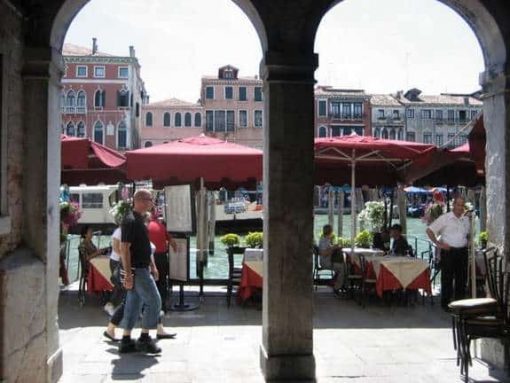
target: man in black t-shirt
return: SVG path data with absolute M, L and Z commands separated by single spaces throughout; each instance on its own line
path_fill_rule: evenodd
M 121 325 L 124 329 L 123 337 L 119 347 L 119 352 L 124 353 L 137 350 L 149 353 L 161 353 L 160 349 L 149 336 L 149 329 L 156 329 L 161 308 L 161 299 L 154 280 L 158 278 L 158 272 L 151 257 L 151 247 L 145 222 L 145 214 L 154 206 L 151 192 L 145 189 L 140 189 L 134 195 L 134 202 L 133 211 L 126 215 L 121 226 L 121 254 L 122 264 L 125 271 L 124 287 L 127 291 L 123 320 Z M 143 306 L 142 329 L 140 338 L 135 342 L 131 339 L 131 332 L 139 317 Z

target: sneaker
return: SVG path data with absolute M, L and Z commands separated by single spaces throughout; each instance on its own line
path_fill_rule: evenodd
M 119 353 L 128 353 L 135 352 L 136 350 L 136 345 L 134 340 L 130 339 L 128 341 L 122 340 L 119 345 L 119 350 L 118 348 Z
M 114 312 L 115 312 L 115 308 L 112 303 L 109 302 L 104 305 L 103 309 L 109 316 L 113 316 Z
M 161 348 L 157 346 L 152 338 L 148 337 L 149 338 L 139 338 L 136 342 L 136 348 L 138 351 L 150 354 L 157 354 L 162 352 Z

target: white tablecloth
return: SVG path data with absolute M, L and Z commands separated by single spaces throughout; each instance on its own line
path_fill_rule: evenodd
M 264 250 L 262 249 L 250 248 L 246 248 L 244 254 L 244 262 L 251 261 L 262 261 L 263 259 L 263 254 Z

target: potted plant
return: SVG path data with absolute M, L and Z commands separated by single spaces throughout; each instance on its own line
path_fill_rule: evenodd
M 480 231 L 478 238 L 479 244 L 482 249 L 485 249 L 487 245 L 488 239 L 488 232 L 486 231 L 482 231 L 481 233 Z
M 220 240 L 222 243 L 223 244 L 228 247 L 232 247 L 237 246 L 240 242 L 240 236 L 234 233 L 228 233 L 221 237 Z
M 363 230 L 357 234 L 355 238 L 355 242 L 356 246 L 363 248 L 370 248 L 370 246 L 372 242 L 372 236 L 370 232 L 366 230 Z
M 380 201 L 370 201 L 365 203 L 365 207 L 360 213 L 358 217 L 362 228 L 366 228 L 373 232 L 380 232 L 384 224 L 384 217 L 385 211 L 384 202 Z
M 249 248 L 262 248 L 263 244 L 263 233 L 261 232 L 251 232 L 246 235 L 246 236 L 244 240 Z

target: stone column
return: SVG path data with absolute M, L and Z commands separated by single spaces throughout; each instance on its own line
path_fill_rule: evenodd
M 261 367 L 267 380 L 315 380 L 315 362 L 313 354 L 313 285 L 312 275 L 313 189 L 314 89 L 313 73 L 317 65 L 317 55 L 292 56 L 274 52 L 268 52 L 260 68 L 264 79 L 265 112 L 264 139 L 264 271 L 263 298 L 263 338 L 261 348 Z
M 25 156 L 23 193 L 24 207 L 24 238 L 34 256 L 43 262 L 45 279 L 41 290 L 46 292 L 44 307 L 46 313 L 44 327 L 46 347 L 45 353 L 46 359 L 46 376 L 39 370 L 38 379 L 53 382 L 59 378 L 62 372 L 62 358 L 58 335 L 58 306 L 59 230 L 60 214 L 59 205 L 60 169 L 60 79 L 62 71 L 62 56 L 50 48 L 27 48 L 25 55 L 26 59 L 23 71 L 24 101 Z M 32 292 L 39 291 L 35 286 L 31 286 Z
M 510 187 L 510 180 L 507 176 L 508 167 L 510 163 L 510 136 L 507 132 L 510 128 L 510 86 L 509 82 L 510 76 L 509 71 L 490 69 L 481 75 L 481 84 L 486 94 L 484 100 L 484 124 L 487 130 L 486 157 L 486 183 L 487 229 L 491 245 L 496 245 L 502 253 L 506 254 L 507 272 L 510 261 L 508 251 L 510 247 L 510 207 L 509 203 Z M 508 366 L 510 362 L 509 358 L 508 345 L 504 346 L 500 340 L 484 339 L 481 342 L 481 358 L 502 369 Z

